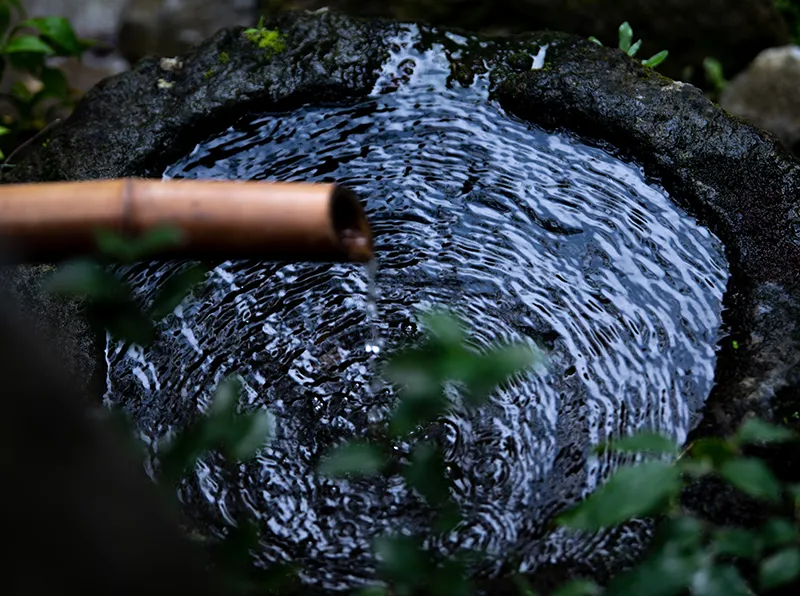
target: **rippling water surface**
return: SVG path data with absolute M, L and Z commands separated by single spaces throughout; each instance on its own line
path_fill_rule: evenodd
M 587 446 L 611 435 L 648 427 L 682 439 L 711 387 L 727 269 L 720 242 L 672 204 L 662 189 L 646 183 L 640 169 L 562 134 L 549 134 L 506 115 L 489 101 L 481 80 L 470 89 L 446 87 L 449 64 L 440 49 L 418 52 L 400 40 L 372 96 L 358 103 L 260 115 L 204 143 L 165 173 L 167 177 L 341 182 L 355 189 L 364 200 L 376 234 L 378 307 L 377 327 L 386 352 L 417 337 L 416 318 L 420 308 L 446 304 L 464 317 L 477 346 L 508 340 L 533 341 L 550 349 L 550 364 L 493 396 L 488 407 L 476 415 L 455 410 L 441 421 L 447 456 L 467 521 L 439 547 L 458 545 L 485 548 L 502 560 L 519 557 L 525 569 L 604 546 L 549 537 L 542 526 L 550 514 L 595 486 L 619 461 L 586 459 Z M 241 515 L 256 516 L 264 532 L 260 562 L 295 561 L 310 565 L 306 580 L 332 589 L 359 584 L 373 575 L 369 541 L 378 534 L 424 526 L 427 515 L 399 478 L 352 481 L 321 479 L 312 472 L 322 453 L 383 419 L 393 398 L 388 387 L 374 388 L 367 317 L 367 274 L 362 266 L 239 262 L 217 265 L 202 288 L 164 321 L 162 338 L 149 350 L 108 345 L 110 402 L 123 402 L 148 437 L 160 437 L 206 407 L 219 380 L 233 371 L 242 375 L 249 407 L 266 407 L 275 415 L 276 437 L 253 462 L 227 473 L 209 459 L 200 464 L 180 495 L 194 513 L 219 530 Z M 142 264 L 125 272 L 146 297 L 158 288 L 159 278 L 184 264 Z

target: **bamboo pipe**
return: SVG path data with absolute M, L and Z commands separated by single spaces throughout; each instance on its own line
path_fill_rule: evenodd
M 183 232 L 180 245 L 162 252 L 161 257 L 258 258 L 268 260 L 353 261 L 366 262 L 372 257 L 372 237 L 370 227 L 361 205 L 353 192 L 337 184 L 292 183 L 204 180 L 158 180 L 125 178 L 96 181 L 0 185 L 0 236 L 22 261 L 54 261 L 95 251 L 95 232 L 102 227 L 124 235 L 138 235 L 158 226 L 169 225 Z

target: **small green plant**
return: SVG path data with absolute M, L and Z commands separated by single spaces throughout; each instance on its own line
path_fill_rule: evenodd
M 221 52 L 219 56 L 219 62 L 224 65 L 228 64 L 230 61 L 230 57 L 228 53 L 226 52 Z
M 285 41 L 283 36 L 278 30 L 268 29 L 264 26 L 264 17 L 262 16 L 259 21 L 257 27 L 244 30 L 243 35 L 250 41 L 255 44 L 260 48 L 267 51 L 268 55 L 280 53 L 285 50 Z M 223 56 L 220 56 L 221 61 Z
M 724 75 L 722 64 L 716 59 L 712 57 L 706 57 L 703 62 L 703 66 L 706 79 L 713 89 L 716 94 L 720 93 L 724 90 L 728 83 Z
M 641 48 L 642 40 L 632 43 L 633 37 L 633 31 L 631 25 L 626 21 L 619 26 L 619 37 L 618 48 L 633 58 Z M 655 68 L 667 59 L 669 54 L 667 50 L 664 50 L 641 62 L 645 67 Z M 600 40 L 593 36 L 588 39 L 599 45 L 603 45 Z
M 0 94 L 0 100 L 13 109 L 13 114 L 7 115 L 4 123 L 10 140 L 15 143 L 21 142 L 21 138 L 44 128 L 53 110 L 65 107 L 71 108 L 76 101 L 75 93 L 69 86 L 63 71 L 50 65 L 48 60 L 53 57 L 80 57 L 94 42 L 78 38 L 68 20 L 62 17 L 50 16 L 27 18 L 19 0 L 0 0 L 0 80 L 10 69 L 28 77 L 27 82 L 17 81 L 11 87 L 9 92 Z M 14 12 L 22 20 L 11 28 Z

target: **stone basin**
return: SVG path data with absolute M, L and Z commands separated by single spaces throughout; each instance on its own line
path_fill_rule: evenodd
M 723 324 L 727 335 L 718 352 L 713 387 L 695 434 L 725 434 L 750 412 L 770 415 L 797 402 L 800 276 L 800 170 L 797 163 L 771 136 L 724 113 L 693 87 L 663 77 L 616 50 L 600 47 L 580 38 L 549 32 L 502 39 L 471 38 L 465 49 L 442 31 L 422 28 L 420 34 L 424 44 L 438 43 L 451 50 L 452 84 L 471 85 L 476 75 L 488 74 L 491 95 L 509 113 L 548 130 L 576 132 L 585 141 L 642 166 L 648 177 L 661 185 L 678 204 L 723 242 L 731 276 L 724 298 Z M 280 17 L 272 24 L 285 36 L 285 50 L 267 54 L 242 37 L 240 30 L 224 30 L 185 56 L 174 59 L 144 59 L 132 71 L 104 81 L 90 92 L 68 120 L 52 132 L 46 143 L 32 148 L 8 178 L 13 181 L 74 180 L 129 176 L 160 177 L 166 168 L 191 151 L 194 146 L 250 113 L 291 110 L 310 104 L 353 102 L 371 93 L 403 25 L 390 22 L 353 20 L 328 12 Z M 613 561 L 590 561 L 586 556 L 557 564 L 609 570 L 627 559 L 624 553 Z M 533 69 L 535 56 L 543 56 L 544 63 Z

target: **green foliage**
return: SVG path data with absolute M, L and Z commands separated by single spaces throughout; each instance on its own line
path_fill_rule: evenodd
M 251 42 L 257 45 L 260 49 L 265 50 L 268 56 L 280 53 L 284 51 L 286 47 L 284 37 L 279 31 L 265 28 L 264 23 L 264 18 L 262 15 L 256 28 L 250 28 L 243 31 L 243 35 Z
M 206 269 L 200 265 L 189 265 L 172 274 L 163 282 L 159 291 L 148 305 L 141 305 L 134 297 L 133 289 L 117 277 L 110 269 L 112 264 L 129 264 L 151 258 L 161 250 L 179 245 L 182 237 L 179 231 L 169 227 L 157 227 L 137 238 L 126 238 L 110 230 L 99 230 L 96 235 L 96 243 L 101 255 L 90 259 L 76 259 L 59 266 L 48 281 L 48 289 L 55 294 L 85 300 L 88 317 L 96 324 L 104 328 L 117 340 L 140 345 L 149 345 L 156 337 L 154 321 L 158 321 L 171 313 L 181 303 L 194 287 L 206 278 Z
M 728 83 L 724 75 L 722 64 L 717 59 L 710 57 L 706 57 L 703 62 L 703 66 L 706 79 L 711 86 L 715 93 L 719 94 L 724 90 Z M 734 340 L 732 343 L 735 350 L 739 348 L 738 342 Z
M 656 460 L 621 468 L 595 493 L 560 516 L 558 523 L 564 526 L 591 531 L 617 525 L 638 517 L 659 517 L 663 519 L 655 548 L 641 565 L 617 577 L 604 592 L 616 596 L 632 596 L 640 594 L 671 596 L 682 594 L 704 595 L 755 594 L 792 582 L 800 576 L 800 546 L 795 509 L 788 517 L 781 517 L 782 505 L 796 496 L 795 486 L 781 483 L 763 460 L 747 455 L 744 450 L 752 446 L 775 445 L 798 441 L 798 437 L 789 430 L 757 419 L 747 419 L 733 436 L 727 439 L 708 438 L 696 441 L 677 459 L 671 462 Z M 699 520 L 681 508 L 678 496 L 683 486 L 694 478 L 708 475 L 722 479 L 741 492 L 776 512 L 759 528 L 717 527 L 706 521 Z M 665 454 L 666 443 L 649 433 L 613 443 L 608 448 L 622 444 L 624 452 L 635 451 Z M 748 561 L 759 569 L 756 583 L 746 578 L 734 564 L 736 560 Z
M 426 334 L 418 345 L 400 351 L 391 357 L 385 368 L 386 377 L 397 386 L 398 400 L 387 424 L 389 432 L 383 444 L 367 444 L 360 440 L 353 440 L 337 447 L 321 461 L 319 471 L 327 475 L 362 475 L 399 472 L 408 484 L 435 513 L 434 532 L 448 532 L 460 521 L 460 512 L 451 497 L 452 492 L 445 459 L 440 446 L 435 440 L 419 438 L 421 430 L 455 405 L 447 394 L 457 392 L 462 406 L 472 408 L 483 405 L 493 390 L 542 359 L 542 353 L 527 344 L 497 346 L 482 352 L 469 347 L 462 322 L 443 311 L 435 311 L 422 315 L 420 323 Z M 477 553 L 464 552 L 462 558 L 445 560 L 422 548 L 422 536 L 382 536 L 374 542 L 381 575 L 390 585 L 392 594 L 416 594 L 420 592 L 445 596 L 471 593 L 470 583 L 466 579 L 466 562 L 477 557 Z M 411 454 L 399 469 L 387 465 L 393 441 L 403 441 L 412 444 Z M 379 588 L 370 588 L 369 593 L 382 593 Z
M 371 475 L 380 471 L 385 464 L 385 456 L 378 447 L 364 443 L 353 441 L 342 445 L 330 452 L 319 467 L 319 472 L 324 475 L 333 477 L 346 476 Z
M 173 483 L 178 482 L 186 471 L 193 467 L 198 459 L 211 450 L 220 453 L 229 460 L 236 462 L 246 460 L 254 455 L 265 443 L 272 433 L 272 420 L 268 412 L 263 411 L 247 414 L 239 414 L 237 410 L 241 389 L 239 381 L 232 377 L 223 381 L 218 388 L 208 415 L 201 418 L 175 436 L 163 442 L 159 447 L 159 456 L 163 477 Z
M 12 142 L 19 142 L 21 136 L 43 129 L 53 110 L 73 107 L 76 98 L 75 93 L 70 89 L 63 71 L 51 66 L 49 59 L 53 57 L 80 57 L 94 42 L 78 38 L 68 20 L 62 17 L 50 16 L 27 18 L 19 0 L 0 0 L 0 80 L 10 69 L 29 78 L 28 83 L 16 82 L 7 93 L 0 94 L 0 99 L 13 109 L 14 115 L 5 123 L 12 134 L 8 137 Z M 22 20 L 11 28 L 14 12 Z
M 641 50 L 642 40 L 633 42 L 633 31 L 631 25 L 626 21 L 620 25 L 618 32 L 618 48 L 624 52 L 629 56 L 634 57 Z M 650 68 L 655 68 L 667 59 L 669 54 L 667 50 L 663 50 L 647 59 L 642 60 L 643 65 Z M 602 46 L 604 44 L 597 38 L 592 36 L 587 39 L 592 42 Z

